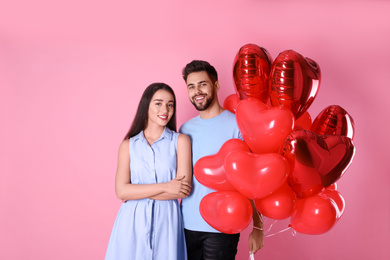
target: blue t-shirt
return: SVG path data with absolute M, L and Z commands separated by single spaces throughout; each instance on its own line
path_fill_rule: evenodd
M 192 157 L 193 167 L 200 157 L 216 154 L 225 142 L 230 139 L 237 138 L 242 139 L 242 138 L 237 125 L 235 116 L 236 115 L 225 109 L 222 113 L 215 117 L 210 119 L 203 119 L 198 116 L 193 118 L 182 125 L 180 132 L 189 136 L 192 144 Z M 208 194 L 215 191 L 215 190 L 206 187 L 197 181 L 195 176 L 193 174 L 192 185 L 192 192 L 188 197 L 183 199 L 181 204 L 184 223 L 184 227 L 189 230 L 207 232 L 219 232 L 208 224 L 201 216 L 199 210 L 199 204 L 203 197 Z

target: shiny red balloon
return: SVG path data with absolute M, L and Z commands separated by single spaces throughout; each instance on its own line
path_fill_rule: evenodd
M 270 77 L 270 98 L 272 106 L 282 106 L 291 110 L 297 120 L 308 108 L 309 108 L 317 94 L 320 86 L 321 73 L 319 65 L 311 59 L 307 58 L 292 50 L 287 50 L 280 53 L 273 63 L 271 68 Z
M 291 217 L 291 225 L 294 230 L 300 233 L 314 235 L 322 234 L 327 232 L 334 226 L 337 221 L 339 213 L 337 206 L 332 199 L 328 198 L 328 197 L 318 194 L 311 197 L 304 199 L 300 199 L 296 200 L 295 206 L 295 210 Z
M 304 129 L 306 130 L 310 130 L 312 126 L 312 120 L 310 114 L 306 111 L 296 120 L 295 121 L 295 126 L 294 130 Z
M 285 181 L 280 187 L 269 195 L 263 198 L 255 200 L 255 205 L 257 210 L 263 215 L 270 218 L 280 220 L 285 219 L 291 216 L 293 212 L 294 208 L 294 204 L 296 199 L 296 195 L 288 184 Z
M 345 201 L 341 194 L 337 190 L 326 188 L 328 189 L 323 190 L 320 194 L 327 197 L 331 199 L 336 203 L 337 207 L 338 207 L 339 213 L 338 220 L 344 212 L 345 208 Z
M 334 183 L 332 184 L 325 189 L 329 190 L 336 190 L 337 192 L 337 183 Z
M 353 139 L 354 135 L 354 121 L 352 117 L 341 107 L 337 105 L 333 105 L 326 108 L 322 111 L 320 113 L 315 119 L 311 128 L 311 132 L 312 131 L 320 135 L 340 135 L 348 137 Z
M 253 98 L 248 98 L 241 101 L 238 106 L 236 112 L 236 116 L 237 124 L 243 137 L 243 138 L 250 148 L 252 152 L 260 154 L 263 153 L 277 153 L 283 145 L 286 138 L 292 131 L 294 127 L 294 117 L 290 110 L 280 107 L 276 107 L 268 109 L 266 105 L 257 99 Z
M 194 174 L 197 180 L 202 184 L 212 189 L 219 190 L 235 190 L 234 186 L 229 182 L 226 176 L 224 166 L 224 161 L 228 154 L 234 151 L 241 151 L 250 152 L 249 148 L 246 143 L 239 139 L 230 139 L 224 143 L 217 154 L 206 156 L 199 159 L 196 163 L 194 167 Z
M 231 94 L 225 99 L 223 104 L 223 108 L 228 110 L 233 113 L 236 113 L 236 109 L 240 100 L 240 99 L 237 94 Z
M 309 197 L 320 192 L 324 187 L 328 187 L 339 179 L 343 175 L 353 159 L 355 151 L 354 145 L 351 139 L 344 136 L 328 135 L 320 136 L 308 130 L 297 130 L 290 134 L 286 141 L 283 151 L 283 155 L 287 158 L 293 170 L 289 173 L 288 182 L 299 198 Z
M 201 215 L 206 222 L 214 228 L 222 233 L 233 234 L 239 233 L 245 229 L 249 224 L 251 222 L 253 211 L 250 201 L 238 192 L 230 191 L 218 191 L 206 195 L 201 201 L 199 207 Z
M 244 99 L 250 97 L 258 98 L 262 102 L 266 103 L 269 98 L 269 76 L 272 63 L 272 57 L 267 51 L 267 50 L 254 44 L 246 44 L 240 48 L 234 59 L 233 74 L 234 81 L 237 93 L 240 97 L 240 99 Z
M 225 169 L 228 180 L 240 193 L 251 199 L 256 199 L 265 197 L 277 189 L 286 181 L 289 170 L 289 166 L 288 163 L 283 156 L 275 153 L 263 154 L 255 154 L 243 151 L 235 151 L 228 155 L 225 160 Z

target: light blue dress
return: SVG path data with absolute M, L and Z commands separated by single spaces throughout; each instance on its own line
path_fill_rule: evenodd
M 111 235 L 106 253 L 105 260 L 153 260 L 180 260 L 187 259 L 185 240 L 182 217 L 179 205 L 178 200 L 161 200 L 141 199 L 139 200 L 130 200 L 122 204 L 116 219 Z M 130 159 L 131 183 L 136 184 L 150 184 L 167 182 L 176 177 L 176 152 L 178 133 L 174 132 L 167 128 L 165 128 L 161 137 L 150 146 L 144 136 L 143 130 L 136 136 L 130 138 Z

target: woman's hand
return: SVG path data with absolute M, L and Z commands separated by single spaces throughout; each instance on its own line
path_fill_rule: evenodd
M 191 188 L 190 184 L 186 181 L 184 181 L 185 176 L 179 176 L 167 183 L 167 192 L 172 194 L 177 195 L 181 198 L 185 198 L 186 197 L 190 194 L 191 190 Z

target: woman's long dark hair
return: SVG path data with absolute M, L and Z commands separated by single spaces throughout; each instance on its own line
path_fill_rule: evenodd
M 173 114 L 170 120 L 166 125 L 170 130 L 176 131 L 176 98 L 174 92 L 171 87 L 164 83 L 153 83 L 146 88 L 143 94 L 139 103 L 135 117 L 131 126 L 127 134 L 125 135 L 124 140 L 128 139 L 136 135 L 140 132 L 146 128 L 148 120 L 148 111 L 151 100 L 153 96 L 157 91 L 161 89 L 167 91 L 173 95 L 174 101 L 174 105 L 173 103 L 174 109 Z

